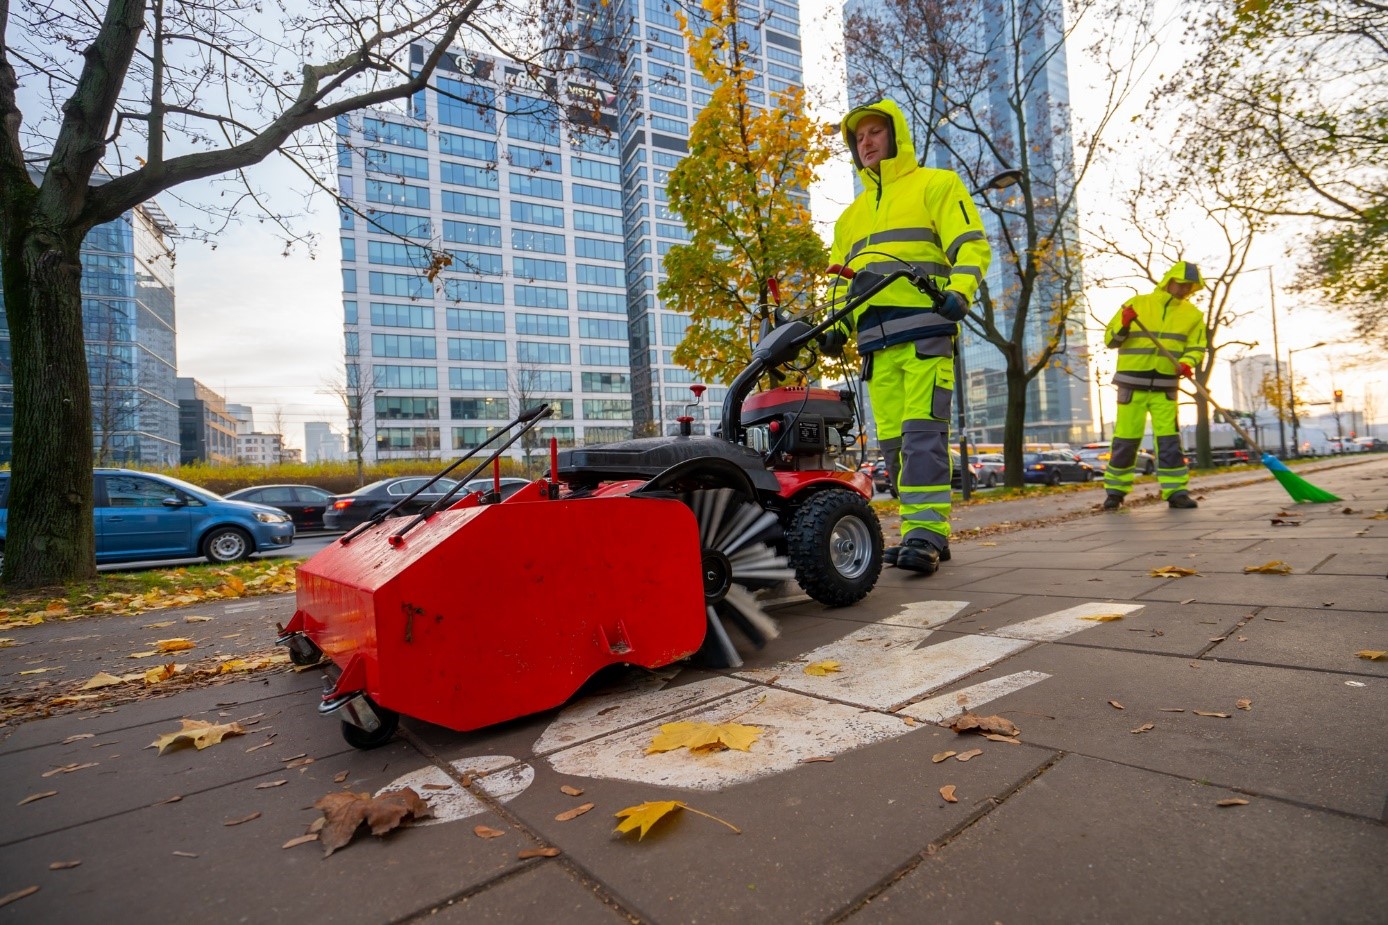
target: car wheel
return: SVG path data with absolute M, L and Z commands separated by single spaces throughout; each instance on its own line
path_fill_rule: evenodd
M 997 483 L 997 478 L 996 473 L 989 473 L 985 487 L 990 488 L 996 487 Z
M 1059 470 L 1053 470 L 1050 474 L 1046 482 L 1051 486 L 1059 486 L 1063 480 Z
M 208 534 L 203 543 L 203 555 L 211 562 L 217 564 L 229 563 L 246 559 L 253 549 L 252 540 L 246 532 L 236 527 L 221 527 L 215 529 Z

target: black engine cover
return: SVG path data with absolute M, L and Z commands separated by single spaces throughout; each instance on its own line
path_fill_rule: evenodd
M 596 446 L 561 450 L 558 455 L 558 479 L 574 484 L 635 479 L 650 479 L 678 464 L 693 459 L 715 457 L 732 462 L 746 472 L 752 483 L 759 490 L 776 492 L 780 485 L 759 454 L 750 448 L 715 437 L 706 436 L 668 437 L 634 439 Z

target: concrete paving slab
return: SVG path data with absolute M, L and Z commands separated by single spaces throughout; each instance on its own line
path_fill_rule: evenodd
M 1101 569 L 1096 567 L 1086 571 L 1077 569 L 1065 571 L 1042 568 L 1022 568 L 1007 570 L 988 570 L 993 573 L 985 576 L 962 576 L 960 581 L 951 587 L 954 592 L 966 596 L 976 591 L 996 591 L 1000 588 L 1006 588 L 1031 596 L 1087 597 L 1091 599 L 1136 599 L 1160 587 L 1164 579 L 1150 577 L 1145 570 L 1140 572 L 1120 569 Z
M 1358 576 L 1246 574 L 1221 573 L 1216 579 L 1201 580 L 1183 578 L 1155 588 L 1140 597 L 1144 600 L 1180 600 L 1195 596 L 1204 603 L 1245 604 L 1251 606 L 1291 606 L 1312 609 L 1326 609 L 1360 611 L 1381 611 L 1388 596 L 1388 578 Z
M 1243 606 L 1170 603 L 1142 603 L 1141 609 L 1123 615 L 1121 620 L 1097 623 L 1082 632 L 1056 640 L 1058 644 L 1195 657 L 1210 646 L 1210 637 L 1231 633 L 1239 622 L 1250 617 L 1251 609 Z M 960 617 L 941 630 L 953 632 L 984 633 L 1004 632 L 1007 627 L 1037 617 L 1039 607 L 1058 610 L 1079 605 L 1095 599 L 1046 597 L 1043 604 L 1038 599 L 1027 598 Z
M 1388 766 L 1377 755 L 1351 746 L 1363 733 L 1358 718 L 1388 715 L 1388 682 L 1363 678 L 1365 688 L 1347 687 L 1342 676 L 1272 667 L 1093 650 L 1046 644 L 1004 662 L 996 671 L 1038 671 L 1051 677 L 988 704 L 988 711 L 1010 718 L 1023 729 L 1022 740 L 1060 751 L 1082 754 L 1375 819 L 1384 814 L 1384 794 L 1388 792 Z M 1152 722 L 1154 730 L 1134 735 L 1131 730 Z M 1251 699 L 1251 711 L 1237 709 L 1238 700 Z M 1197 716 L 1196 711 L 1228 714 L 1228 718 Z M 1110 706 L 1110 699 L 1123 705 L 1123 711 Z
M 1355 554 L 1340 552 L 1334 553 L 1311 571 L 1317 574 L 1358 575 L 1388 578 L 1388 542 L 1381 552 L 1365 554 Z
M 478 892 L 430 911 L 428 921 L 445 925 L 470 925 L 493 922 L 509 925 L 615 925 L 629 920 L 622 910 L 606 902 L 593 888 L 565 869 L 562 861 L 555 859 L 530 861 L 531 866 L 513 875 L 492 881 Z
M 186 797 L 178 803 L 140 809 L 0 848 L 0 893 L 38 884 L 41 892 L 0 909 L 0 922 L 184 921 L 194 918 L 203 923 L 331 920 L 346 923 L 387 923 L 443 903 L 525 864 L 515 853 L 534 844 L 491 813 L 457 824 L 405 828 L 380 839 L 359 831 L 355 841 L 326 859 L 315 841 L 282 851 L 281 846 L 301 834 L 321 814 L 310 805 L 318 798 L 341 787 L 330 779 L 341 762 L 334 762 L 278 788 L 255 790 L 252 782 L 238 782 Z M 380 751 L 371 753 L 374 766 L 345 783 L 369 793 L 394 775 Z M 506 836 L 483 840 L 472 833 L 477 822 L 507 831 Z M 81 867 L 50 872 L 49 863 L 80 859 Z M 232 826 L 224 824 L 258 811 L 262 817 Z
M 779 776 L 717 792 L 689 792 L 622 781 L 586 780 L 581 800 L 595 802 L 596 809 L 570 822 L 557 822 L 554 817 L 580 800 L 560 793 L 559 784 L 575 780 L 539 766 L 534 787 L 507 807 L 585 868 L 627 906 L 649 921 L 674 923 L 760 921 L 799 922 L 823 920 L 848 897 L 859 894 L 933 840 L 961 824 L 979 803 L 1012 788 L 1052 756 L 1042 749 L 982 742 L 986 753 L 965 765 L 952 760 L 933 765 L 929 758 L 954 733 L 924 727 L 912 734 L 839 756 L 832 762 L 815 762 Z M 739 836 L 718 823 L 685 811 L 660 823 L 641 840 L 613 835 L 616 811 L 645 801 L 683 800 L 693 808 L 719 816 L 743 830 Z M 937 790 L 947 784 L 957 785 L 959 803 L 944 803 Z
M 1388 659 L 1370 660 L 1356 657 L 1354 653 L 1365 650 L 1388 651 L 1388 621 L 1382 611 L 1368 612 L 1337 611 L 1332 615 L 1309 615 L 1303 610 L 1271 607 L 1260 610 L 1239 634 L 1248 637 L 1243 643 L 1234 635 L 1207 654 L 1221 660 L 1294 667 L 1352 675 L 1365 675 L 1388 679 Z
M 1383 876 L 1383 858 L 1388 855 L 1388 830 L 1380 825 L 1254 797 L 1244 806 L 1217 808 L 1216 801 L 1239 793 L 1069 754 L 849 916 L 850 923 L 977 923 L 998 922 L 1135 923 L 1203 922 L 1294 923 L 1308 922 L 1379 923 L 1388 904 L 1388 879 Z

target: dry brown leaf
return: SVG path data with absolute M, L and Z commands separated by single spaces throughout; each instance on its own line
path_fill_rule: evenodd
M 841 665 L 838 661 L 830 660 L 823 660 L 806 665 L 803 671 L 805 674 L 815 676 L 825 676 L 843 671 Z
M 248 753 L 268 747 L 274 744 L 273 739 L 272 739 L 265 742 L 247 749 L 246 752 Z
M 951 722 L 949 728 L 958 733 L 973 731 L 984 733 L 994 733 L 1007 736 L 1015 736 L 1019 734 L 1020 730 L 1008 720 L 1000 716 L 980 717 L 971 712 L 966 711 Z
M 833 756 L 814 756 L 801 759 L 801 763 L 809 763 L 822 762 L 831 763 L 835 760 Z
M 183 622 L 188 623 L 210 622 L 212 617 L 191 615 L 184 617 Z
M 1159 708 L 1159 712 L 1166 712 L 1181 713 L 1185 712 L 1185 708 Z
M 178 666 L 173 663 L 168 663 L 148 670 L 140 676 L 147 685 L 161 683 L 173 677 L 178 671 Z
M 595 807 L 595 803 L 588 802 L 560 813 L 554 817 L 555 821 L 566 822 L 576 818 L 586 813 Z
M 552 858 L 560 855 L 560 849 L 553 847 L 542 847 L 523 850 L 517 853 L 517 858 L 522 860 L 540 857 Z
M 98 766 L 99 762 L 89 762 L 85 763 L 73 763 L 46 771 L 40 777 L 47 778 L 59 774 L 69 773 L 87 768 Z
M 59 791 L 47 791 L 32 794 L 24 798 L 15 805 L 20 806 L 57 795 Z
M 951 757 L 955 756 L 958 752 L 954 751 L 943 751 L 932 756 L 931 760 L 934 763 L 939 763 L 946 760 Z
M 991 741 L 995 741 L 1013 744 L 1021 744 L 1019 738 L 1000 735 L 995 733 L 991 733 L 984 736 L 984 738 Z
M 1083 620 L 1095 622 L 1110 622 L 1124 619 L 1122 613 L 1106 613 L 1080 617 Z
M 1226 718 L 1230 718 L 1231 714 L 1220 712 L 1214 712 L 1195 710 L 1193 710 L 1194 715 L 1205 717 Z
M 1245 799 L 1237 798 L 1228 798 L 1226 799 L 1222 799 L 1216 802 L 1216 806 L 1224 807 L 1248 805 L 1249 801 Z
M 106 672 L 99 672 L 90 679 L 78 689 L 81 690 L 89 690 L 112 686 L 116 686 L 125 683 L 123 679 Z
M 40 886 L 34 885 L 12 892 L 0 897 L 0 907 L 4 906 L 33 894 L 39 891 Z
M 955 803 L 958 801 L 955 795 L 956 785 L 946 785 L 939 788 L 939 792 L 941 796 L 946 802 Z
M 223 826 L 236 826 L 256 819 L 261 817 L 261 813 L 257 811 L 243 817 L 232 820 L 224 821 Z
M 333 777 L 333 781 L 337 783 L 342 783 L 347 779 L 349 775 L 349 771 L 342 771 L 337 774 Z
M 1361 650 L 1355 653 L 1356 657 L 1368 660 L 1382 660 L 1388 656 L 1388 651 L 1370 650 Z
M 583 794 L 583 789 L 567 785 L 561 785 L 560 789 L 562 793 L 571 796 L 579 796 Z
M 195 859 L 199 857 L 199 855 L 195 853 L 182 851 L 174 851 L 171 853 L 175 856 L 184 858 Z
M 61 744 L 70 744 L 77 741 L 93 738 L 96 734 L 88 733 L 84 733 L 82 734 L 75 734 L 64 739 Z
M 256 785 L 254 789 L 267 789 L 281 786 L 287 784 L 288 780 L 281 779 L 261 783 Z
M 444 791 L 451 790 L 453 786 L 452 784 L 441 784 L 430 783 L 422 785 L 422 789 L 434 791 Z
M 51 666 L 19 671 L 17 674 L 21 676 L 28 676 L 41 674 L 53 671 L 58 671 L 63 670 L 63 666 Z
M 914 727 L 914 726 L 918 725 L 918 721 L 914 717 L 907 715 L 903 716 L 903 720 L 906 725 Z
M 955 760 L 962 762 L 968 761 L 975 757 L 983 754 L 983 750 L 975 748 L 961 753 L 955 756 Z
M 504 835 L 505 831 L 478 824 L 473 830 L 475 835 L 480 838 L 489 839 Z
M 1258 566 L 1245 566 L 1243 570 L 1246 573 L 1275 574 L 1284 575 L 1289 574 L 1293 571 L 1292 566 L 1284 562 L 1278 560 L 1274 560 Z
M 164 621 L 143 625 L 142 628 L 147 629 L 157 629 L 166 628 L 173 625 L 175 621 L 169 620 L 168 621 Z
M 432 815 L 427 803 L 411 788 L 406 787 L 399 790 L 388 791 L 375 796 L 339 791 L 326 795 L 315 802 L 314 807 L 322 811 L 327 821 L 319 835 L 324 847 L 324 857 L 350 843 L 359 827 L 365 822 L 373 835 L 381 836 L 395 829 L 407 821 L 427 818 Z
M 1200 574 L 1196 570 L 1173 565 L 1169 565 L 1150 570 L 1149 577 L 1178 578 L 1192 576 L 1197 576 Z
M 1125 709 L 1123 705 L 1115 700 L 1108 700 L 1109 705 L 1116 709 L 1121 710 Z
M 315 759 L 311 757 L 303 757 L 285 764 L 285 769 L 290 769 L 301 768 L 314 763 Z
M 1152 730 L 1155 728 L 1155 724 L 1151 723 L 1146 723 L 1134 729 L 1130 730 L 1131 733 L 1136 734 L 1144 733 Z
M 676 722 L 662 725 L 646 750 L 646 754 L 654 754 L 684 748 L 695 754 L 734 749 L 746 752 L 762 733 L 761 728 L 732 722 L 719 724 L 704 722 Z
M 157 747 L 159 756 L 169 750 L 191 744 L 200 750 L 219 743 L 227 736 L 241 735 L 246 732 L 238 723 L 216 724 L 199 720 L 181 719 L 182 729 L 176 732 L 160 735 L 149 747 Z
M 1252 700 L 1247 698 L 1241 698 L 1236 703 L 1236 708 L 1245 711 L 1251 711 L 1252 705 Z
M 53 862 L 48 865 L 48 870 L 60 870 L 71 869 L 80 866 L 82 862 L 81 860 L 72 860 L 68 861 L 59 861 Z
M 311 842 L 316 841 L 320 838 L 317 833 L 311 833 L 291 839 L 282 845 L 283 850 L 299 846 Z

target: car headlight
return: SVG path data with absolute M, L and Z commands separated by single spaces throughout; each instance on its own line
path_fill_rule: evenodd
M 292 519 L 286 514 L 282 513 L 260 512 L 255 512 L 254 516 L 260 522 L 270 524 L 286 523 Z

